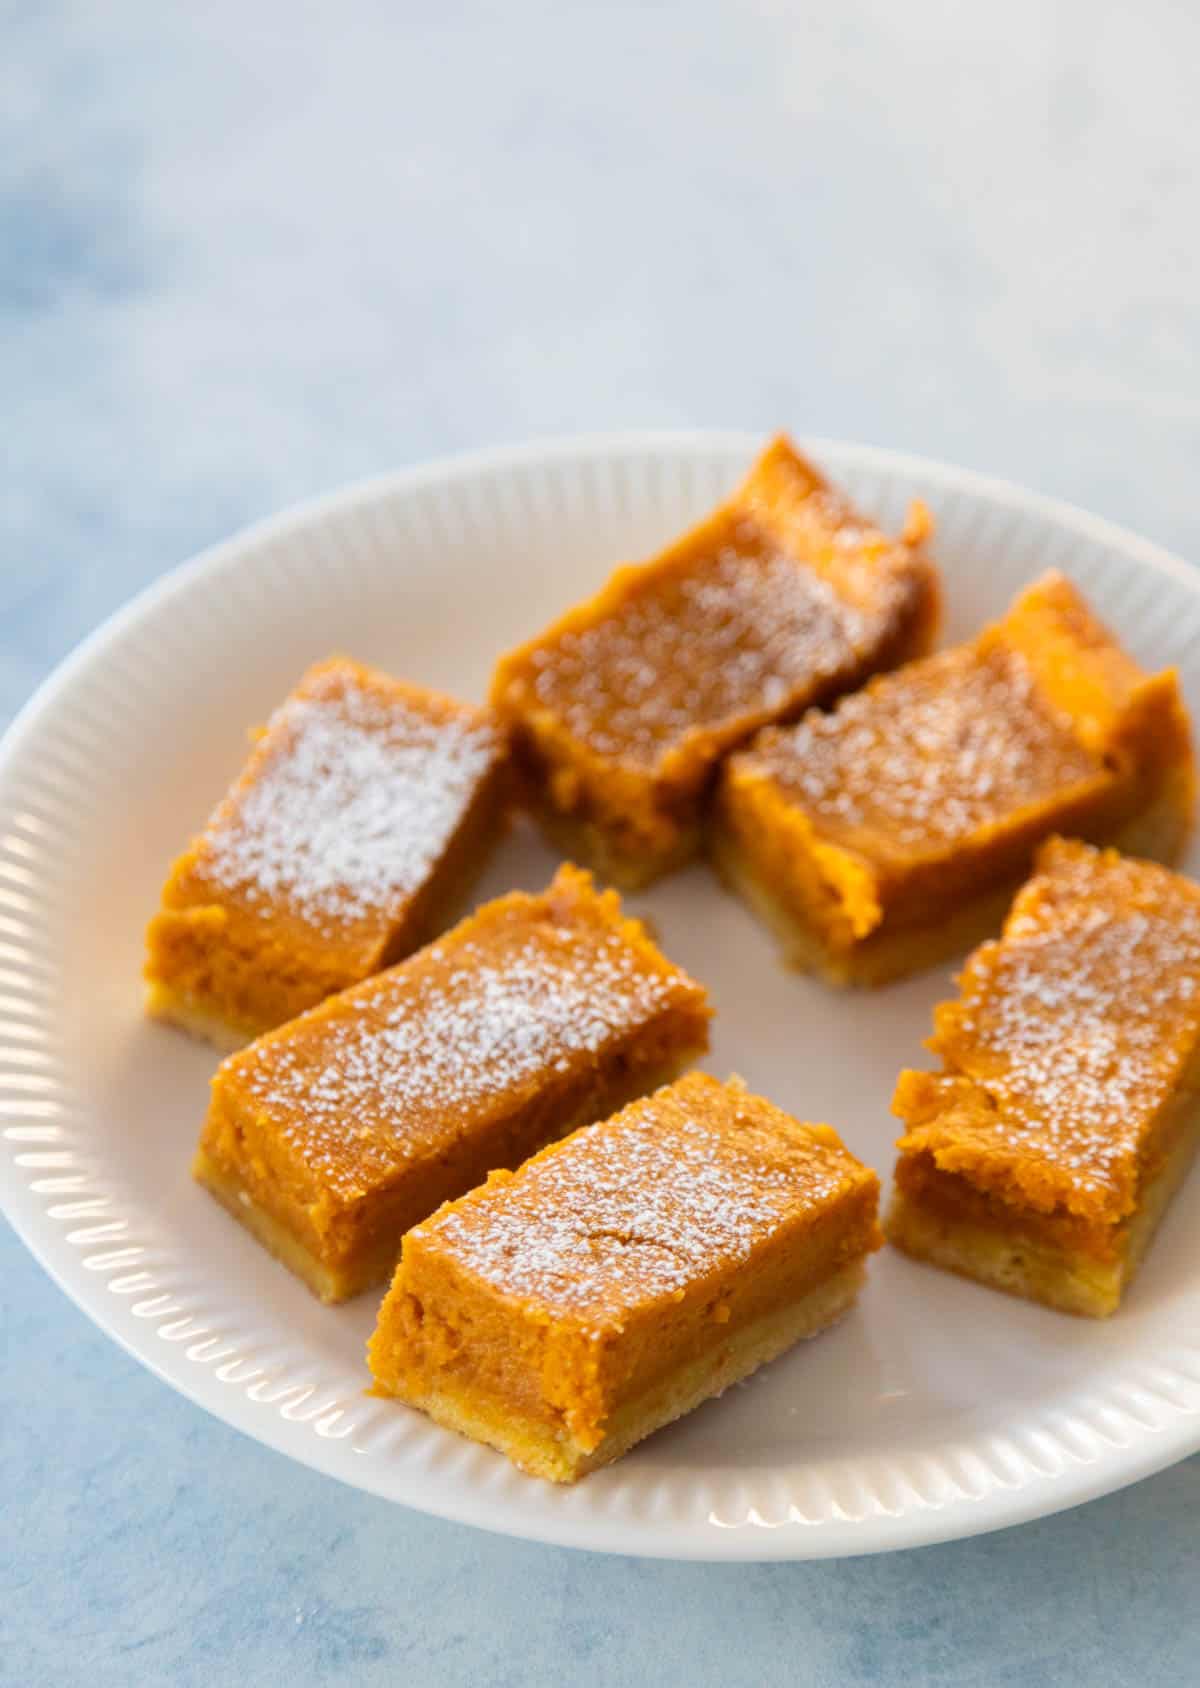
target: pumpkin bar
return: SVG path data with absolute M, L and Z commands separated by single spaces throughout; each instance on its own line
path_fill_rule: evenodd
M 1020 594 L 1003 619 L 966 643 L 880 677 L 827 713 L 811 712 L 793 726 L 766 730 L 726 765 L 716 800 L 711 848 L 721 874 L 778 932 L 790 960 L 838 985 L 877 984 L 966 950 L 997 927 L 1040 842 L 1054 832 L 1070 833 L 1166 861 L 1175 860 L 1189 829 L 1195 779 L 1188 720 L 1174 671 L 1147 675 L 1125 654 L 1067 579 L 1051 573 Z
M 538 1154 L 515 1174 L 503 1172 L 410 1231 L 368 1352 L 378 1394 L 398 1397 L 450 1428 L 498 1449 L 532 1475 L 571 1483 L 839 1318 L 856 1300 L 867 1255 L 879 1245 L 877 1177 L 848 1153 L 829 1126 L 801 1124 L 740 1085 L 694 1073 Z
M 937 575 L 921 549 L 930 518 L 915 504 L 904 537 L 891 539 L 861 517 L 782 436 L 768 447 L 731 500 L 650 562 L 620 569 L 596 596 L 573 609 L 538 637 L 501 658 L 493 680 L 492 704 L 510 727 L 526 797 L 555 844 L 620 885 L 639 886 L 686 860 L 699 848 L 703 807 L 719 757 L 768 722 L 795 717 L 810 704 L 825 702 L 929 648 L 937 617 Z
M 149 925 L 146 970 L 148 1012 L 229 1048 L 236 1047 L 411 953 L 452 920 L 501 828 L 508 795 L 506 743 L 492 715 L 340 658 L 312 668 L 261 732 L 246 767 L 203 831 L 171 868 L 159 913 Z
M 552 1138 L 608 1112 L 677 1073 L 706 1049 L 709 1012 L 705 991 L 659 952 L 639 922 L 622 916 L 616 892 L 596 893 L 588 875 L 565 865 L 545 893 L 514 893 L 485 905 L 439 941 L 398 966 L 339 995 L 227 1059 L 217 1073 L 194 1167 L 195 1176 L 322 1299 L 338 1302 L 387 1277 L 396 1261 L 403 1233 L 447 1199 L 460 1195 L 498 1167 L 514 1167 Z
M 1052 840 L 1039 853 L 1035 875 L 1017 896 L 1000 940 L 984 944 L 967 962 L 959 999 L 938 1007 L 930 1047 L 942 1060 L 942 1073 L 907 1071 L 900 1078 L 893 1107 L 905 1125 L 886 1228 L 889 1241 L 915 1257 L 1064 1311 L 1100 1317 L 1115 1311 L 1200 1140 L 1200 887 L 1160 866 L 1074 842 Z

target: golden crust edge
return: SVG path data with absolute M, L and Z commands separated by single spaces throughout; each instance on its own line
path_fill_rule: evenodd
M 970 899 L 951 915 L 889 933 L 883 930 L 848 948 L 828 946 L 810 924 L 800 919 L 759 875 L 731 829 L 718 818 L 709 835 L 709 858 L 723 884 L 743 899 L 780 942 L 786 963 L 800 972 L 817 974 L 835 988 L 874 988 L 931 968 L 968 951 L 983 939 L 998 932 L 1013 897 L 1023 880 L 1009 880 Z M 1189 764 L 1165 782 L 1155 801 L 1112 836 L 1099 844 L 1172 867 L 1182 855 L 1192 831 L 1193 771 Z
M 762 1317 L 722 1342 L 716 1355 L 700 1356 L 673 1378 L 659 1383 L 615 1412 L 609 1431 L 599 1446 L 587 1452 L 566 1433 L 556 1437 L 534 1420 L 517 1418 L 506 1405 L 494 1408 L 450 1390 L 434 1388 L 408 1394 L 390 1393 L 390 1397 L 422 1412 L 440 1426 L 501 1452 L 526 1474 L 566 1485 L 621 1457 L 640 1441 L 684 1416 L 801 1342 L 826 1330 L 851 1310 L 866 1279 L 866 1255 L 833 1273 L 795 1301 Z
M 188 993 L 176 990 L 160 977 L 146 980 L 144 991 L 144 1012 L 148 1018 L 180 1029 L 196 1039 L 210 1044 L 223 1054 L 235 1053 L 272 1028 L 241 1025 L 226 1018 L 209 1007 L 202 1005 Z
M 214 1160 L 203 1148 L 198 1148 L 192 1162 L 192 1176 L 277 1261 L 293 1273 L 325 1304 L 334 1304 L 349 1299 L 384 1278 L 388 1270 L 387 1264 L 373 1279 L 368 1275 L 338 1272 L 317 1257 L 278 1220 L 255 1200 L 237 1175 Z
M 957 1223 L 925 1212 L 921 1205 L 894 1188 L 882 1224 L 888 1243 L 912 1258 L 999 1291 L 1077 1316 L 1104 1318 L 1115 1312 L 1138 1269 L 1173 1198 L 1184 1181 L 1200 1148 L 1200 1098 L 1193 1102 L 1178 1140 L 1155 1176 L 1146 1183 L 1137 1212 L 1128 1223 L 1124 1250 L 1108 1268 L 1093 1261 L 1088 1272 L 1079 1271 L 1077 1256 L 978 1223 Z
M 624 893 L 637 892 L 685 866 L 702 854 L 704 832 L 698 823 L 680 825 L 670 845 L 658 851 L 624 851 L 614 840 L 611 830 L 582 815 L 572 815 L 556 809 L 538 794 L 527 801 L 527 811 L 549 843 L 571 861 L 577 863 L 600 880 Z

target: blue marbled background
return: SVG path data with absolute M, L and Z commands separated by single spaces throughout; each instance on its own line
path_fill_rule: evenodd
M 977 4 L 692 0 L 692 4 L 323 4 L 219 0 L 191 6 L 0 4 L 0 718 L 110 609 L 180 558 L 252 517 L 350 477 L 464 446 L 569 430 L 646 425 L 777 426 L 899 445 L 1004 474 L 1087 505 L 1200 557 L 1200 115 L 1200 13 L 1170 1 Z M 282 1462 L 176 1399 L 92 1330 L 6 1233 L 0 1236 L 0 1680 L 17 1684 L 497 1684 L 1107 1684 L 1196 1682 L 1199 1461 L 1075 1513 L 996 1537 L 873 1561 L 729 1568 L 600 1559 L 493 1539 L 384 1506 Z

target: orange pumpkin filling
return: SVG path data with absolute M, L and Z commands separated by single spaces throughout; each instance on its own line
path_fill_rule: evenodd
M 637 921 L 623 917 L 615 892 L 597 894 L 587 874 L 564 866 L 544 894 L 514 893 L 485 905 L 446 936 L 400 965 L 331 999 L 224 1061 L 216 1075 L 195 1166 L 196 1176 L 273 1252 L 325 1300 L 340 1300 L 387 1276 L 408 1228 L 500 1166 L 515 1166 L 550 1140 L 662 1082 L 704 1052 L 710 1010 L 703 989 L 663 956 Z
M 713 848 L 725 876 L 778 928 L 794 962 L 822 971 L 833 983 L 878 983 L 964 950 L 998 925 L 1010 895 L 1028 871 L 1037 845 L 1054 831 L 1120 844 L 1136 853 L 1173 861 L 1188 834 L 1195 782 L 1188 722 L 1174 672 L 1147 676 L 1124 654 L 1065 578 L 1050 574 L 1020 595 L 1004 618 L 971 641 L 878 678 L 827 713 L 812 711 L 794 726 L 766 730 L 727 763 L 718 793 Z
M 903 1072 L 893 1106 L 906 1125 L 886 1233 L 908 1253 L 1067 1310 L 1103 1316 L 1117 1307 L 1200 1137 L 1200 888 L 1163 868 L 1079 843 L 1052 839 L 1039 853 L 1037 871 L 1015 900 L 1001 939 L 983 946 L 967 962 L 958 999 L 938 1007 L 930 1047 L 942 1059 L 942 1073 Z
M 649 562 L 620 569 L 595 597 L 570 611 L 537 638 L 500 658 L 492 684 L 492 705 L 510 727 L 527 798 L 557 843 L 619 884 L 640 885 L 693 855 L 699 847 L 703 808 L 719 758 L 767 722 L 789 719 L 928 649 L 939 613 L 936 573 L 922 552 L 929 514 L 916 506 L 904 537 L 891 539 L 859 515 L 782 437 L 767 447 L 742 487 L 710 517 Z
M 312 668 L 259 735 L 245 769 L 199 835 L 173 866 L 147 935 L 147 1011 L 228 1047 L 235 1047 L 413 952 L 452 919 L 503 826 L 508 793 L 507 750 L 503 733 L 490 714 L 339 658 Z
M 841 1315 L 854 1301 L 868 1253 L 878 1245 L 876 1176 L 848 1153 L 828 1126 L 802 1125 L 741 1086 L 694 1073 L 536 1155 L 515 1174 L 501 1173 L 411 1231 L 368 1353 L 378 1392 L 402 1399 L 448 1426 L 500 1449 L 525 1470 L 553 1480 L 573 1481 Z

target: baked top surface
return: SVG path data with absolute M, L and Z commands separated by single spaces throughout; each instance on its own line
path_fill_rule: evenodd
M 798 803 L 823 837 L 878 861 L 893 862 L 940 856 L 964 841 L 1041 808 L 1050 812 L 1067 798 L 1107 787 L 1112 779 L 1102 757 L 1086 748 L 1074 734 L 1070 717 L 1042 696 L 1032 669 L 1021 654 L 997 644 L 958 646 L 880 677 L 827 712 L 812 711 L 793 727 L 767 730 L 735 763 L 736 771 L 771 778 L 784 801 Z
M 256 915 L 286 914 L 321 936 L 348 942 L 388 929 L 440 859 L 483 781 L 503 753 L 503 736 L 488 714 L 441 695 L 412 687 L 350 661 L 337 659 L 311 669 L 269 721 L 238 781 L 215 811 L 169 890 L 174 901 L 233 903 Z
M 933 1152 L 937 1165 L 1047 1210 L 1059 1202 L 1080 1215 L 1115 1223 L 1136 1206 L 1140 1162 L 1157 1114 L 1174 1098 L 1200 1042 L 1200 888 L 1168 869 L 1058 838 L 1043 846 L 1035 875 L 1018 894 L 1000 940 L 984 944 L 966 963 L 959 999 L 937 1008 L 931 1048 L 944 1060 L 944 1107 L 930 1119 L 913 1122 L 900 1147 Z
M 1052 572 L 1021 593 L 1003 618 L 968 642 L 880 676 L 824 714 L 813 710 L 794 726 L 767 730 L 732 761 L 733 778 L 768 779 L 783 803 L 798 806 L 823 838 L 883 866 L 912 866 L 945 858 L 969 843 L 981 843 L 1018 825 L 1052 824 L 1067 806 L 1103 797 L 1131 772 L 1144 748 L 1126 723 L 1141 677 L 1069 582 Z
M 848 1154 L 829 1127 L 801 1125 L 765 1100 L 703 1074 L 692 1073 L 598 1124 L 581 1130 L 530 1160 L 514 1175 L 494 1174 L 487 1184 L 444 1208 L 410 1233 L 423 1253 L 447 1254 L 458 1268 L 484 1281 L 490 1290 L 547 1316 L 609 1326 L 649 1304 L 674 1302 L 682 1290 L 710 1276 L 716 1282 L 748 1260 L 781 1223 L 814 1222 L 841 1198 L 876 1184 L 875 1175 Z
M 550 1082 L 590 1069 L 610 1049 L 628 1044 L 671 1010 L 683 1010 L 695 1037 L 707 1018 L 705 991 L 658 952 L 638 923 L 621 918 L 615 893 L 595 894 L 589 876 L 565 867 L 542 895 L 515 893 L 483 906 L 446 936 L 400 965 L 341 994 L 227 1060 L 219 1070 L 214 1090 L 253 1110 L 259 1128 L 282 1142 L 324 1189 L 341 1201 L 354 1200 L 413 1160 L 424 1159 L 457 1142 L 467 1122 L 476 1126 L 537 1102 Z
M 648 770 L 658 767 L 672 748 L 748 719 L 752 725 L 810 697 L 824 683 L 875 655 L 924 587 L 924 565 L 915 565 L 910 547 L 863 521 L 786 442 L 775 442 L 728 505 L 657 559 L 619 572 L 600 593 L 498 666 L 502 690 L 515 682 L 524 708 L 546 710 L 590 752 Z

